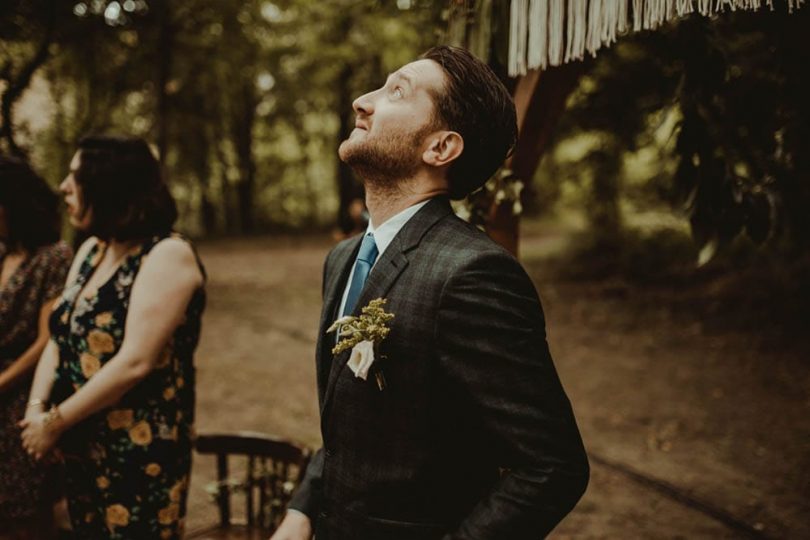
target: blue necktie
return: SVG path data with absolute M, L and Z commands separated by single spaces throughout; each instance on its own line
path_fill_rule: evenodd
M 372 233 L 367 233 L 363 239 L 357 257 L 347 297 L 342 316 L 348 315 L 352 313 L 363 289 L 364 284 L 378 255 L 378 249 Z

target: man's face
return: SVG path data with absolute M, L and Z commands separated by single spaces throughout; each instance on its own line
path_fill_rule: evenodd
M 422 59 L 406 65 L 390 75 L 383 87 L 357 98 L 353 104 L 356 115 L 355 128 L 339 148 L 339 157 L 364 177 L 391 180 L 396 180 L 413 175 L 423 161 L 421 157 L 429 142 L 428 136 L 438 129 L 433 95 L 442 92 L 445 76 L 440 65 L 431 60 Z

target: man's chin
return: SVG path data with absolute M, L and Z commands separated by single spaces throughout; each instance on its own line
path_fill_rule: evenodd
M 350 164 L 350 161 L 356 150 L 355 145 L 348 139 L 343 141 L 340 145 L 338 149 L 338 155 L 341 160 L 345 163 Z

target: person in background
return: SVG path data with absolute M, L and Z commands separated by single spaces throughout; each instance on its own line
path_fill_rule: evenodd
M 79 249 L 68 276 L 66 288 L 50 319 L 51 337 L 39 364 L 31 390 L 30 403 L 49 402 L 49 407 L 29 408 L 22 426 L 23 447 L 34 457 L 41 459 L 58 444 L 65 458 L 65 492 L 75 536 L 84 539 L 139 539 L 178 538 L 182 537 L 191 457 L 195 378 L 193 362 L 205 301 L 204 270 L 190 242 L 171 232 L 177 216 L 175 203 L 147 144 L 141 139 L 103 136 L 82 139 L 70 166 L 70 172 L 60 186 L 73 226 L 90 236 Z
M 49 338 L 47 319 L 54 301 L 62 291 L 72 255 L 70 248 L 60 240 L 60 221 L 58 211 L 58 198 L 43 180 L 24 162 L 0 155 L 0 511 L 0 539 L 49 538 L 53 535 L 52 504 L 54 498 L 45 493 L 45 479 L 47 468 L 37 464 L 25 453 L 19 443 L 19 421 L 24 415 L 33 372 Z

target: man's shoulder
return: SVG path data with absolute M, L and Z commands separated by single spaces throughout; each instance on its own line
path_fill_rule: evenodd
M 419 248 L 430 253 L 435 253 L 444 263 L 452 263 L 450 266 L 465 265 L 474 260 L 485 258 L 505 259 L 517 262 L 513 255 L 475 226 L 461 219 L 453 214 L 440 221 L 433 229 L 426 234 Z

